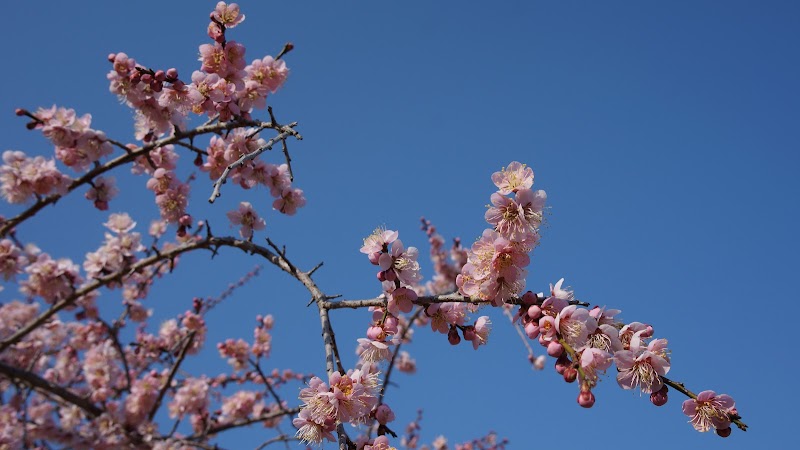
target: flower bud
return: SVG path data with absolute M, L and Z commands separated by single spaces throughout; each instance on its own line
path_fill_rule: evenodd
M 668 388 L 665 384 L 659 391 L 651 393 L 650 398 L 651 402 L 656 406 L 662 406 L 667 403 L 668 399 L 667 391 L 668 393 Z
M 464 339 L 471 341 L 475 339 L 476 335 L 475 334 L 475 330 L 474 326 L 466 326 L 463 331 Z
M 551 341 L 548 345 L 547 347 L 547 351 L 548 355 L 555 357 L 556 357 L 560 356 L 563 352 L 563 347 L 559 342 L 555 341 Z
M 588 390 L 584 391 L 582 390 L 579 395 L 577 401 L 579 405 L 585 408 L 589 408 L 593 406 L 595 402 L 595 398 L 592 392 Z
M 375 418 L 380 424 L 385 425 L 389 422 L 393 421 L 395 419 L 395 415 L 389 406 L 385 404 L 381 404 L 375 411 Z
M 716 429 L 715 431 L 717 435 L 723 438 L 730 436 L 732 429 L 729 427 L 722 429 Z
M 367 337 L 372 340 L 377 341 L 383 341 L 386 335 L 382 327 L 374 326 L 370 326 L 367 331 Z
M 575 381 L 579 372 L 573 367 L 566 367 L 563 373 L 563 377 L 566 382 L 571 383 Z
M 368 255 L 368 257 L 369 261 L 374 265 L 378 265 L 379 263 L 379 259 L 382 253 L 380 252 L 375 252 Z
M 527 315 L 532 319 L 537 319 L 542 316 L 541 315 L 541 308 L 537 305 L 531 305 L 528 309 L 527 311 Z
M 525 325 L 525 332 L 526 334 L 530 339 L 534 339 L 539 336 L 540 329 L 538 323 L 534 321 L 532 321 Z
M 179 75 L 178 70 L 174 68 L 171 68 L 166 71 L 166 75 L 167 79 L 173 80 L 177 79 Z
M 458 330 L 456 327 L 451 327 L 448 333 L 448 341 L 449 341 L 451 345 L 457 345 L 461 342 L 461 338 L 459 335 Z

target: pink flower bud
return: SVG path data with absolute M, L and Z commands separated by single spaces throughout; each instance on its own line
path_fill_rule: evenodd
M 378 272 L 377 273 L 377 279 L 381 282 L 386 281 L 385 271 L 380 271 Z
M 374 265 L 378 265 L 379 263 L 379 259 L 381 255 L 381 252 L 375 252 L 368 255 L 368 257 L 369 261 Z
M 472 341 L 474 340 L 476 336 L 475 334 L 475 330 L 474 326 L 467 326 L 463 331 L 464 339 L 469 340 L 467 341 Z
M 375 418 L 380 424 L 385 425 L 389 422 L 393 421 L 395 419 L 395 415 L 389 406 L 385 404 L 381 404 L 375 411 Z
M 564 370 L 563 375 L 563 377 L 566 382 L 571 383 L 575 381 L 579 372 L 573 367 L 568 367 Z
M 191 215 L 185 214 L 179 218 L 179 224 L 183 226 L 190 227 L 192 223 L 192 219 Z
M 532 305 L 528 308 L 527 315 L 532 319 L 537 319 L 541 317 L 541 308 L 537 305 Z
M 448 341 L 449 341 L 451 345 L 457 345 L 461 342 L 461 338 L 459 335 L 458 330 L 456 327 L 451 327 L 448 333 Z
M 559 342 L 555 341 L 551 341 L 548 345 L 547 347 L 547 351 L 548 355 L 555 357 L 556 357 L 560 356 L 563 352 L 563 347 Z
M 387 315 L 386 320 L 385 318 L 383 328 L 387 334 L 396 334 L 398 331 L 398 321 L 396 317 L 392 315 Z
M 595 402 L 595 397 L 591 391 L 581 391 L 578 397 L 577 401 L 579 405 L 585 408 L 589 408 L 593 406 Z
M 113 63 L 116 57 L 116 54 L 114 53 L 109 53 L 107 57 L 108 61 Z
M 723 438 L 730 436 L 732 429 L 729 427 L 722 429 L 716 429 L 715 431 L 717 435 Z
M 668 388 L 665 384 L 659 391 L 651 393 L 650 398 L 651 402 L 656 406 L 662 406 L 667 403 L 668 399 L 667 391 L 668 393 Z
M 386 335 L 382 327 L 374 326 L 370 326 L 367 331 L 367 337 L 372 340 L 383 341 Z
M 175 68 L 171 68 L 166 71 L 166 75 L 167 79 L 174 80 L 178 79 L 179 74 L 177 69 Z
M 529 322 L 529 323 L 525 325 L 525 332 L 527 336 L 531 339 L 534 339 L 539 336 L 539 330 L 540 332 L 539 326 L 537 322 Z
M 157 81 L 162 82 L 166 80 L 166 74 L 163 70 L 159 70 L 155 72 L 154 77 Z

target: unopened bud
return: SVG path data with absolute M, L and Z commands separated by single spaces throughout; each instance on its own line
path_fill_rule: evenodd
M 665 384 L 659 391 L 651 393 L 650 398 L 651 402 L 656 406 L 662 406 L 667 403 L 668 399 L 668 388 Z
M 716 429 L 715 431 L 717 435 L 723 438 L 730 436 L 732 429 L 729 427 L 722 429 Z
M 448 333 L 448 340 L 451 345 L 457 345 L 461 342 L 461 337 L 459 336 L 458 329 L 455 327 L 451 327 Z
M 579 405 L 585 408 L 589 408 L 593 406 L 595 402 L 595 397 L 592 392 L 588 390 L 584 391 L 582 390 L 579 395 L 577 401 Z
M 559 342 L 555 341 L 551 341 L 548 345 L 547 347 L 547 351 L 548 355 L 555 357 L 556 357 L 560 356 L 563 352 L 563 347 Z
M 566 382 L 570 383 L 574 382 L 577 378 L 578 372 L 574 367 L 566 367 L 563 373 L 563 377 Z

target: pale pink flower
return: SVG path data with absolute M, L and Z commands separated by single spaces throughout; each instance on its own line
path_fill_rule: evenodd
M 242 238 L 247 239 L 252 239 L 254 230 L 260 230 L 265 228 L 265 220 L 260 218 L 249 202 L 240 202 L 238 210 L 229 212 L 226 214 L 232 225 L 240 225 L 239 233 Z
M 284 60 L 276 60 L 270 56 L 266 56 L 260 60 L 256 59 L 250 65 L 245 68 L 250 79 L 256 82 L 272 93 L 276 92 L 284 83 L 288 75 L 289 71 Z
M 223 25 L 227 28 L 233 28 L 245 19 L 245 15 L 240 13 L 239 5 L 235 3 L 227 4 L 223 1 L 219 1 L 211 15 L 219 23 Z
M 413 247 L 405 249 L 401 240 L 397 239 L 391 244 L 390 252 L 381 254 L 378 261 L 380 268 L 384 271 L 393 271 L 399 280 L 407 285 L 415 285 L 421 278 L 419 263 L 417 262 L 418 252 L 417 248 Z
M 528 189 L 532 187 L 534 179 L 534 175 L 531 168 L 514 160 L 506 167 L 502 168 L 500 172 L 496 172 L 491 176 L 492 180 L 497 187 L 500 194 L 506 195 L 517 191 L 521 188 Z
M 400 371 L 405 373 L 412 374 L 416 372 L 416 361 L 412 358 L 411 358 L 409 353 L 405 351 L 400 351 L 400 352 L 395 360 L 395 367 Z
M 616 352 L 614 356 L 618 370 L 617 379 L 619 385 L 624 389 L 632 389 L 639 385 L 642 392 L 649 394 L 661 389 L 663 382 L 660 377 L 666 375 L 670 369 L 670 362 L 666 346 L 668 342 L 664 339 L 656 339 L 652 341 L 645 347 L 642 341 L 640 331 L 635 334 L 631 341 L 630 350 L 623 350 Z
M 8 281 L 15 278 L 17 275 L 22 273 L 27 262 L 27 259 L 19 247 L 18 247 L 9 239 L 3 239 L 0 243 L 0 275 L 2 275 L 3 280 Z
M 250 391 L 237 391 L 232 395 L 223 400 L 221 409 L 223 417 L 223 421 L 228 422 L 247 418 L 253 414 L 255 408 L 259 407 L 263 407 L 263 404 L 259 405 L 258 403 L 261 398 L 261 393 Z
M 413 308 L 413 302 L 417 300 L 418 296 L 414 290 L 404 287 L 400 287 L 388 293 L 388 309 L 391 314 L 398 315 L 400 312 L 405 313 L 409 313 Z
M 372 444 L 368 444 L 363 447 L 363 450 L 397 450 L 396 448 L 391 446 L 389 442 L 388 437 L 384 435 L 375 438 L 372 442 Z
M 188 378 L 183 381 L 183 385 L 176 392 L 173 399 L 168 405 L 169 415 L 170 418 L 182 418 L 186 415 L 195 414 L 201 414 L 207 410 L 209 403 L 209 383 L 207 379 L 203 378 Z
M 370 363 L 375 363 L 383 361 L 387 361 L 391 359 L 391 352 L 387 343 L 381 340 L 376 340 L 364 338 L 359 338 L 356 353 L 362 361 Z
M 115 213 L 110 215 L 108 221 L 105 223 L 103 225 L 110 230 L 118 234 L 127 233 L 133 229 L 136 224 L 127 213 Z
M 307 443 L 320 444 L 324 438 L 331 442 L 335 442 L 335 438 L 332 433 L 336 428 L 335 419 L 326 417 L 321 420 L 313 416 L 312 412 L 307 407 L 300 411 L 297 418 L 293 419 L 292 425 L 297 429 L 296 436 L 302 441 Z
M 242 370 L 247 365 L 249 349 L 249 345 L 242 338 L 235 341 L 232 339 L 227 339 L 226 341 L 218 344 L 217 346 L 221 357 L 226 358 L 228 363 L 232 366 L 234 370 Z
M 488 338 L 491 331 L 491 326 L 492 324 L 488 316 L 482 316 L 475 322 L 474 329 L 474 337 L 472 341 L 473 348 L 476 350 L 481 345 L 486 345 L 488 342 Z
M 697 399 L 689 399 L 683 402 L 682 407 L 684 414 L 690 417 L 690 422 L 697 431 L 704 432 L 709 431 L 712 427 L 719 431 L 730 427 L 731 421 L 730 415 L 735 413 L 735 402 L 731 397 L 725 394 L 717 395 L 714 391 L 706 390 L 697 395 Z
M 54 303 L 71 295 L 83 281 L 80 275 L 78 266 L 68 259 L 64 258 L 57 260 L 51 259 L 49 255 L 43 253 L 38 256 L 35 261 L 28 265 L 24 271 L 30 276 L 20 283 L 20 291 L 24 294 L 31 296 L 39 296 L 49 303 Z
M 363 240 L 363 245 L 360 249 L 360 252 L 368 255 L 375 253 L 384 252 L 388 251 L 388 245 L 395 241 L 398 237 L 399 233 L 397 231 L 389 230 L 382 228 L 376 228 L 372 233 Z
M 144 420 L 157 399 L 158 395 L 163 383 L 161 376 L 157 372 L 153 371 L 134 381 L 131 387 L 131 392 L 125 401 L 126 422 L 132 424 L 137 424 Z
M 116 181 L 114 177 L 105 178 L 101 176 L 99 176 L 93 180 L 91 188 L 85 194 L 86 199 L 93 201 L 95 207 L 103 212 L 109 208 L 109 202 L 119 191 L 116 186 Z
M 389 406 L 385 404 L 381 404 L 376 408 L 375 413 L 375 418 L 379 423 L 384 425 L 395 420 L 395 415 L 392 410 Z
M 291 216 L 295 214 L 298 208 L 305 206 L 306 202 L 302 189 L 290 188 L 286 187 L 281 193 L 281 196 L 273 202 L 273 208 L 280 212 Z
M 569 305 L 560 311 L 556 319 L 556 328 L 566 342 L 576 350 L 586 344 L 589 334 L 594 333 L 597 327 L 596 319 L 590 316 L 589 311 L 574 305 Z

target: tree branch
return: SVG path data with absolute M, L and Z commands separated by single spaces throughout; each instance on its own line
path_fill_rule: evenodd
M 67 389 L 54 384 L 39 376 L 32 372 L 23 370 L 6 364 L 0 361 L 0 373 L 12 380 L 15 380 L 46 394 L 54 395 L 60 398 L 67 403 L 77 406 L 86 413 L 89 417 L 99 417 L 104 411 L 96 406 L 88 400 L 75 394 Z

